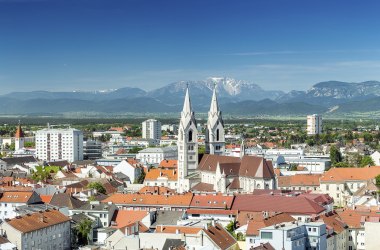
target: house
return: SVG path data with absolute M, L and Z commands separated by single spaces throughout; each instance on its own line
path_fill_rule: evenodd
M 123 194 L 117 193 L 112 195 L 106 199 L 101 202 L 106 203 L 111 202 L 114 204 L 120 209 L 132 210 L 153 211 L 161 210 L 184 211 L 188 208 L 192 200 L 193 194 L 189 193 L 181 194 L 175 194 L 171 195 L 167 194 L 163 195 L 151 194 L 140 194 L 136 193 L 130 194 Z
M 345 222 L 343 222 L 337 213 L 333 211 L 320 216 L 315 220 L 322 222 L 326 224 L 327 236 L 327 249 L 343 250 L 348 249 L 346 246 L 347 242 L 348 226 Z
M 111 221 L 115 212 L 117 208 L 114 204 L 102 203 L 98 201 L 92 201 L 88 203 L 86 203 L 80 207 L 72 210 L 72 214 L 78 214 L 82 213 L 90 217 L 97 218 L 99 218 L 102 226 L 104 227 L 108 227 L 111 223 Z
M 151 226 L 152 219 L 153 215 L 153 213 L 147 211 L 143 211 L 123 210 L 116 210 L 114 215 L 113 218 L 114 218 L 111 222 L 111 226 L 118 229 L 123 228 L 128 225 L 135 222 L 140 222 L 145 226 L 148 228 Z
M 263 244 L 269 243 L 275 249 L 284 249 L 288 250 L 297 249 L 308 249 L 323 250 L 327 249 L 327 239 L 326 226 L 324 223 L 316 222 L 301 223 L 295 222 L 286 222 L 288 223 L 276 224 L 271 226 L 265 227 L 260 229 L 259 238 L 254 244 L 254 246 L 260 246 Z M 250 248 L 245 248 L 248 250 Z
M 201 179 L 201 183 L 196 185 L 191 189 L 199 191 L 212 191 L 228 193 L 239 191 L 240 192 L 251 192 L 256 189 L 275 189 L 276 185 L 273 167 L 271 161 L 268 161 L 261 157 L 253 156 L 234 157 L 230 156 L 214 155 L 205 154 L 202 158 L 198 166 L 197 171 L 199 172 Z M 203 185 L 208 188 L 204 190 L 199 189 L 199 185 Z
M 69 215 L 72 215 L 72 210 L 76 209 L 84 205 L 86 203 L 85 202 L 75 198 L 69 194 L 67 193 L 57 193 L 53 195 L 48 203 L 51 205 L 61 208 L 67 208 L 69 211 Z
M 378 249 L 372 246 L 378 246 L 377 233 L 379 229 L 379 221 L 380 215 L 377 210 L 373 211 L 369 209 L 345 209 L 341 211 L 337 211 L 339 216 L 340 220 L 347 224 L 348 226 L 347 240 L 346 249 L 352 250 L 355 249 L 359 250 L 370 249 Z M 375 229 L 375 231 L 371 231 L 370 229 Z M 370 245 L 366 248 L 366 244 Z M 378 224 L 371 224 L 376 223 Z M 373 239 L 372 241 L 371 236 Z
M 1 229 L 9 241 L 17 246 L 18 249 L 71 249 L 70 230 L 70 218 L 64 215 L 58 211 L 53 209 L 54 210 L 47 210 L 10 219 L 5 220 L 0 226 Z
M 287 190 L 310 191 L 315 192 L 319 192 L 320 182 L 319 180 L 322 175 L 320 174 L 294 174 L 296 175 L 282 176 L 278 176 L 277 179 L 277 185 L 278 189 Z
M 147 186 L 155 186 L 166 187 L 172 189 L 177 189 L 177 185 L 178 175 L 177 169 L 170 169 L 152 168 L 146 174 L 144 181 L 144 185 Z
M 21 165 L 19 166 L 26 165 L 38 165 L 38 162 L 35 157 L 31 156 L 24 156 L 22 157 L 9 157 L 3 158 L 1 159 L 3 163 L 0 165 L 2 165 L 2 169 L 6 170 L 7 169 L 13 168 L 16 165 Z
M 145 164 L 158 164 L 167 159 L 177 159 L 178 155 L 177 154 L 177 147 L 175 146 L 171 146 L 167 147 L 161 147 L 147 148 L 139 151 L 136 157 L 139 160 Z
M 136 159 L 126 159 L 124 160 L 123 160 L 118 164 L 114 167 L 113 172 L 116 173 L 122 173 L 127 176 L 128 176 L 132 184 L 133 183 L 138 179 L 138 178 L 143 170 L 143 165 L 139 163 Z
M 246 232 L 246 249 L 250 249 L 259 245 L 256 241 L 259 241 L 260 237 L 260 229 L 270 226 L 280 224 L 287 222 L 291 222 L 296 221 L 293 217 L 286 213 L 281 213 L 268 217 L 257 217 L 254 219 L 249 221 L 248 224 Z
M 0 219 L 3 220 L 9 218 L 13 218 L 17 215 L 15 209 L 16 207 L 26 205 L 34 204 L 38 203 L 42 203 L 42 201 L 40 197 L 36 192 L 32 191 L 6 191 L 0 194 Z
M 373 180 L 376 176 L 380 174 L 380 167 L 365 167 L 361 168 L 332 168 L 323 174 L 320 180 L 320 193 L 328 193 L 334 200 L 334 205 L 342 207 L 347 205 L 351 199 L 355 192 L 356 192 L 362 187 L 366 185 L 369 180 Z
M 174 159 L 165 159 L 161 161 L 158 167 L 162 169 L 178 169 L 178 160 Z
M 287 213 L 297 220 L 305 222 L 309 221 L 317 216 L 325 213 L 326 209 L 322 206 L 318 204 L 314 201 L 308 198 L 300 196 L 267 195 L 246 195 L 240 194 L 236 196 L 232 206 L 232 210 L 239 210 L 239 212 L 246 212 L 263 213 L 268 215 L 271 213 Z

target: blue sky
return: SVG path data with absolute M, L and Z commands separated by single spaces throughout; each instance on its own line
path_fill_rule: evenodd
M 353 1 L 349 0 L 335 1 L 280 0 L 276 1 L 266 0 L 227 1 L 213 0 L 176 0 L 168 1 L 150 0 L 0 0 L 0 94 L 14 91 L 45 90 L 55 91 L 108 89 L 132 86 L 148 90 L 180 80 L 199 80 L 211 76 L 227 76 L 256 83 L 266 89 L 295 90 L 305 90 L 317 82 L 331 80 L 355 82 L 380 79 L 380 1 Z

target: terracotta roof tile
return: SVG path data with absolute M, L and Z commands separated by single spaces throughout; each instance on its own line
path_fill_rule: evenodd
M 236 195 L 232 208 L 233 209 L 241 211 L 247 211 L 258 212 L 262 211 L 271 212 L 280 212 L 296 214 L 302 214 L 317 215 L 325 211 L 325 208 L 319 205 L 315 202 L 307 198 L 298 196 L 294 197 L 270 195 Z
M 157 225 L 156 228 L 155 232 L 158 233 L 167 233 L 174 234 L 178 232 L 178 233 L 183 234 L 195 234 L 199 233 L 202 229 L 202 227 L 185 226 L 181 226 L 163 225 Z
M 115 223 L 112 227 L 118 228 L 122 228 L 133 223 L 141 221 L 144 218 L 149 215 L 149 212 L 145 211 L 122 210 L 121 210 L 117 210 L 114 215 L 115 219 L 113 220 Z
M 171 189 L 167 187 L 157 186 L 145 186 L 139 190 L 138 193 L 145 194 L 174 194 L 177 192 L 173 189 Z
M 21 192 L 16 191 L 12 192 L 10 191 L 8 192 L 4 192 L 1 197 L 0 200 L 1 203 L 27 203 L 31 198 L 33 194 L 33 192 L 23 191 L 19 191 Z
M 319 174 L 295 174 L 297 175 L 285 176 L 279 176 L 278 179 L 278 186 L 281 187 L 304 186 L 319 186 L 320 184 L 319 178 L 323 175 Z
M 291 222 L 296 220 L 290 215 L 286 213 L 280 213 L 267 218 L 259 217 L 252 220 L 248 222 L 248 225 L 246 233 L 248 235 L 259 235 L 259 230 L 262 228 L 286 222 Z
M 233 215 L 237 216 L 238 212 L 237 210 L 231 210 L 213 209 L 187 209 L 186 212 L 188 214 L 207 214 L 224 215 Z
M 179 161 L 172 159 L 168 160 L 162 160 L 159 165 L 160 168 L 173 168 L 177 169 L 178 165 L 177 166 L 178 162 Z
M 190 207 L 195 208 L 213 208 L 226 209 L 224 208 L 230 209 L 234 200 L 234 196 L 232 195 L 212 194 L 195 194 L 191 202 Z
M 46 211 L 34 213 L 32 214 L 28 214 L 24 216 L 20 216 L 10 220 L 6 220 L 6 224 L 7 223 L 17 230 L 24 233 L 31 232 L 62 223 L 70 221 L 70 218 L 66 216 L 60 212 L 56 210 L 46 210 Z
M 208 230 L 203 230 L 220 249 L 228 249 L 234 245 L 238 243 L 237 242 L 234 237 L 233 237 L 223 228 L 224 227 L 219 224 L 214 225 L 216 226 L 210 226 L 206 229 Z
M 118 193 L 113 195 L 102 201 L 103 202 L 111 202 L 115 204 L 120 204 L 140 206 L 165 206 L 165 205 L 169 206 L 188 207 L 192 199 L 193 194 L 189 193 L 184 194 L 168 195 L 141 194 L 133 193 L 135 194 L 120 194 Z
M 376 176 L 380 174 L 380 166 L 371 166 L 373 167 L 353 168 L 332 168 L 330 169 L 326 172 L 324 174 L 321 178 L 321 182 L 342 182 L 352 180 L 367 180 L 375 178 Z
M 214 186 L 213 184 L 203 183 L 201 182 L 197 184 L 191 188 L 192 191 L 199 192 L 212 192 L 216 191 L 214 190 Z
M 40 195 L 42 201 L 45 203 L 49 204 L 53 196 L 54 195 Z
M 160 177 L 167 177 L 168 179 L 168 181 L 177 181 L 178 177 L 178 174 L 176 169 L 169 169 L 171 170 L 163 169 L 152 169 L 146 174 L 145 179 L 146 180 L 153 181 L 158 179 Z

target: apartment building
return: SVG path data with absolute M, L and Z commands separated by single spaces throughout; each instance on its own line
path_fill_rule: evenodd
M 70 127 L 66 128 L 51 128 L 49 125 L 46 129 L 38 130 L 36 133 L 36 155 L 39 160 L 51 161 L 60 160 L 66 160 L 70 162 L 78 161 L 79 160 L 83 160 L 83 132 L 79 130 Z
M 142 123 L 142 138 L 147 139 L 161 140 L 161 122 L 158 121 L 154 119 L 149 119 L 143 122 Z
M 322 132 L 322 116 L 317 114 L 312 114 L 314 115 L 308 115 L 307 118 L 307 133 L 308 135 L 312 135 L 321 134 Z

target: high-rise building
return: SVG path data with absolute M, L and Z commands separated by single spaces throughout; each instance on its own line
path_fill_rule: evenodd
M 317 114 L 312 114 L 314 115 L 308 115 L 307 118 L 307 133 L 308 135 L 312 135 L 321 134 L 322 132 L 322 116 Z
M 190 183 L 188 176 L 195 172 L 198 166 L 198 132 L 195 117 L 191 105 L 188 87 L 186 90 L 185 98 L 178 131 L 178 140 L 177 144 L 178 148 L 178 191 L 183 192 L 187 191 L 191 188 Z
M 58 160 L 66 160 L 70 162 L 78 161 L 79 160 L 83 160 L 83 132 L 79 130 L 68 127 L 69 128 L 51 128 L 48 124 L 48 127 L 44 129 L 36 131 L 36 155 L 39 160 L 53 161 Z
M 224 155 L 225 147 L 224 124 L 221 112 L 219 108 L 216 92 L 216 85 L 215 85 L 209 112 L 208 113 L 208 118 L 205 137 L 205 144 L 206 154 Z
M 143 122 L 142 123 L 142 138 L 147 139 L 161 140 L 161 123 L 158 121 L 154 119 L 150 119 Z

